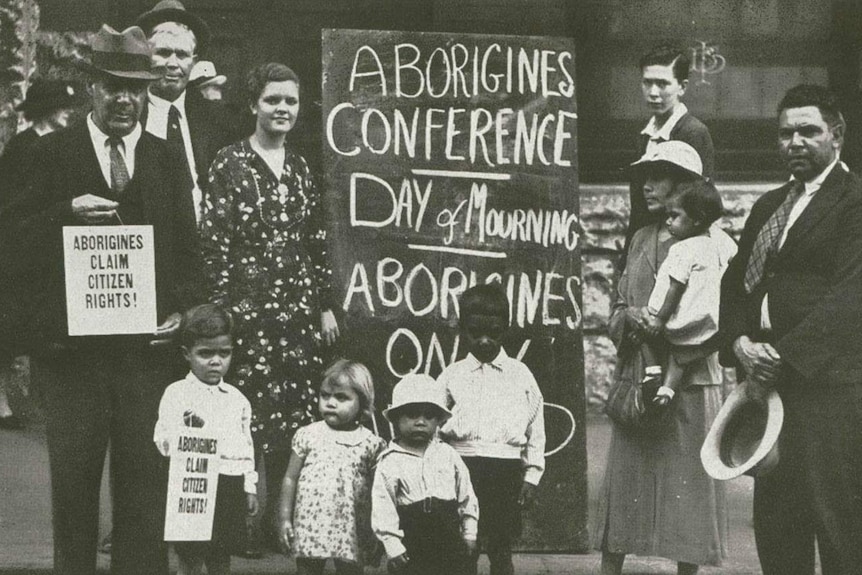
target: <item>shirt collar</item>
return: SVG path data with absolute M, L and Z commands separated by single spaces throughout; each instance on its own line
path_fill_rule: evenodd
M 407 449 L 401 446 L 394 440 L 390 441 L 387 447 L 380 456 L 381 458 L 394 453 L 398 453 L 421 458 L 427 456 L 432 450 L 436 448 L 440 440 L 435 436 L 429 443 L 424 453 L 421 455 Z
M 676 105 L 667 121 L 659 128 L 657 128 L 655 116 L 651 117 L 647 125 L 641 132 L 642 135 L 646 135 L 652 140 L 660 140 L 669 141 L 671 138 L 671 132 L 675 127 L 683 116 L 688 112 L 686 105 L 681 102 Z
M 195 387 L 201 387 L 212 394 L 217 390 L 223 393 L 229 393 L 223 378 L 217 385 L 210 385 L 202 381 L 191 372 L 186 375 L 186 380 Z
M 848 167 L 841 161 L 839 157 L 836 157 L 819 175 L 809 182 L 804 182 L 804 195 L 812 195 L 816 193 L 822 185 L 825 180 L 833 170 L 837 164 L 845 171 L 849 171 Z M 795 181 L 796 177 L 791 177 L 791 181 Z
M 508 358 L 508 356 L 504 348 L 501 347 L 499 353 L 492 361 L 485 364 L 481 362 L 471 353 L 465 358 L 471 371 L 476 371 L 480 369 L 485 365 L 488 365 L 498 370 L 502 370 L 504 361 Z
M 159 114 L 167 115 L 171 106 L 175 106 L 180 113 L 181 118 L 185 118 L 185 106 L 186 92 L 185 90 L 173 101 L 169 101 L 154 94 L 150 90 L 148 93 L 148 100 L 154 111 Z
M 92 111 L 87 117 L 87 125 L 91 139 L 97 149 L 104 149 L 108 147 L 109 136 L 102 131 L 95 123 L 92 118 Z M 142 133 L 140 122 L 137 122 L 133 130 L 121 139 L 124 149 L 124 151 L 127 156 L 135 150 Z

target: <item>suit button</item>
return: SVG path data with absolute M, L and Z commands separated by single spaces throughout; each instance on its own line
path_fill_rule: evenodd
M 773 272 L 768 272 L 766 275 L 766 277 L 770 279 L 774 277 L 775 275 L 775 273 Z

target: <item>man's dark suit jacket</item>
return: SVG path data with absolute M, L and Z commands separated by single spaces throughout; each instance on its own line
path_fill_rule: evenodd
M 745 293 L 743 279 L 757 233 L 786 197 L 790 184 L 764 194 L 753 206 L 740 239 L 739 250 L 724 276 L 721 297 L 720 330 L 725 344 L 722 356 L 726 366 L 736 364 L 731 345 L 739 336 L 757 334 L 760 324 L 760 307 L 764 293 L 768 293 L 769 311 L 776 348 L 780 355 L 809 385 L 844 384 L 862 382 L 862 183 L 856 175 L 836 165 L 799 218 L 790 229 L 785 244 L 769 264 L 764 279 L 751 295 Z
M 242 137 L 239 123 L 224 104 L 207 100 L 201 96 L 197 90 L 186 91 L 185 108 L 197 174 L 197 182 L 205 197 L 210 165 L 218 151 L 222 148 L 238 140 Z M 141 121 L 142 126 L 147 127 L 147 108 L 145 106 Z
M 773 344 L 783 362 L 775 387 L 784 404 L 784 418 L 779 441 L 779 462 L 772 471 L 755 479 L 754 502 L 754 526 L 761 565 L 765 574 L 813 573 L 815 537 L 824 573 L 858 574 L 862 561 L 862 443 L 862 278 L 862 183 L 857 176 L 836 165 L 790 230 L 780 251 L 768 261 L 763 280 L 749 296 L 743 288 L 744 276 L 757 234 L 784 200 L 791 184 L 769 192 L 756 202 L 745 225 L 737 255 L 726 272 L 722 283 L 719 339 L 723 341 L 722 360 L 725 365 L 737 365 L 731 344 L 742 335 Z M 759 333 L 763 295 L 767 292 L 771 334 Z
M 65 342 L 67 332 L 62 227 L 68 225 L 85 225 L 72 215 L 71 202 L 77 196 L 91 194 L 116 200 L 101 172 L 86 123 L 77 126 L 45 136 L 37 149 L 32 176 L 23 192 L 0 212 L 0 227 L 4 232 L 5 251 L 15 253 L 18 289 L 22 289 L 29 337 L 37 346 Z M 163 322 L 170 313 L 182 311 L 202 298 L 200 287 L 201 268 L 194 214 L 190 195 L 179 190 L 178 166 L 163 143 L 145 131 L 137 144 L 134 176 L 120 199 L 119 211 L 124 224 L 152 224 L 154 229 L 156 286 L 158 321 Z

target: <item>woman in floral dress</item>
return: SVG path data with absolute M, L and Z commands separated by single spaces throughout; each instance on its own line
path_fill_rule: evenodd
M 250 108 L 256 119 L 255 133 L 246 139 L 220 150 L 210 168 L 206 205 L 201 225 L 203 255 L 210 275 L 211 300 L 230 310 L 236 322 L 232 380 L 253 405 L 252 431 L 257 453 L 264 458 L 267 493 L 278 493 L 288 460 L 294 430 L 311 422 L 316 411 L 315 389 L 319 383 L 323 366 L 321 343 L 332 344 L 338 336 L 338 328 L 330 300 L 331 271 L 327 261 L 323 206 L 305 159 L 285 145 L 286 136 L 295 124 L 299 109 L 299 79 L 293 71 L 279 63 L 259 65 L 248 74 L 247 86 Z M 264 520 L 271 520 L 273 508 L 268 504 Z

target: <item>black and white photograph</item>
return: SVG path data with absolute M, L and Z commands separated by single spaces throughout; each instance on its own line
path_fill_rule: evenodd
M 0 575 L 293 575 L 862 575 L 862 0 L 0 0 Z

